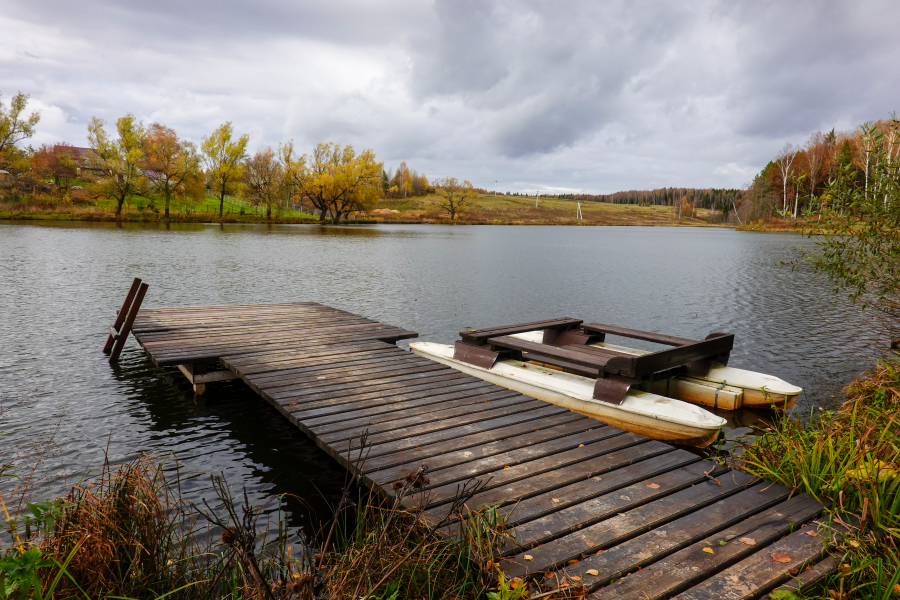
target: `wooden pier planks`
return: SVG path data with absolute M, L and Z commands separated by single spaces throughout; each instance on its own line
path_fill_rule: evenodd
M 131 329 L 155 365 L 215 363 L 233 372 L 348 469 L 348 447 L 367 431 L 369 452 L 361 467 L 361 479 L 390 497 L 392 483 L 426 463 L 430 480 L 423 495 L 409 501 L 422 506 L 424 519 L 439 519 L 460 484 L 474 477 L 487 482 L 469 506 L 494 505 L 512 529 L 496 555 L 507 575 L 538 579 L 543 587 L 583 585 L 591 598 L 759 598 L 777 588 L 820 580 L 837 566 L 826 554 L 832 536 L 813 522 L 823 508 L 815 499 L 719 466 L 687 451 L 631 433 L 483 381 L 403 351 L 393 344 L 417 334 L 315 303 L 276 304 L 141 310 Z M 775 563 L 770 556 L 779 548 L 792 557 L 790 564 Z M 737 542 L 739 537 L 752 537 L 755 546 Z

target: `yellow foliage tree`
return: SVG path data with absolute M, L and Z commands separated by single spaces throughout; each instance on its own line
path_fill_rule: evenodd
M 223 216 L 225 194 L 233 193 L 233 189 L 241 175 L 241 163 L 246 157 L 246 148 L 249 141 L 249 135 L 245 134 L 234 140 L 233 126 L 229 120 L 218 128 L 209 136 L 203 139 L 201 146 L 212 190 L 216 193 L 220 201 L 220 217 Z
M 444 179 L 435 181 L 436 190 L 441 199 L 439 203 L 440 208 L 448 213 L 452 221 L 458 216 L 472 210 L 476 207 L 476 196 L 474 188 L 471 182 L 467 181 L 459 182 L 455 177 L 448 177 Z
M 95 189 L 97 195 L 115 200 L 117 204 L 115 214 L 120 217 L 124 204 L 129 198 L 142 190 L 146 181 L 141 166 L 145 158 L 143 146 L 145 131 L 141 122 L 137 121 L 131 113 L 117 120 L 116 127 L 118 138 L 113 140 L 105 130 L 105 122 L 94 116 L 88 126 L 88 137 L 91 147 L 96 153 L 96 165 L 104 175 Z
M 352 212 L 369 210 L 378 200 L 382 189 L 382 178 L 383 164 L 376 161 L 374 151 L 367 149 L 357 155 L 352 145 L 342 147 L 338 144 L 320 142 L 311 154 L 294 157 L 292 142 L 282 146 L 280 154 L 286 177 L 295 192 L 308 201 L 318 210 L 321 222 L 328 218 L 335 222 Z

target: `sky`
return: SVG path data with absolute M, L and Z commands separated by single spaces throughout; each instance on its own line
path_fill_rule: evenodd
M 896 0 L 739 0 L 674 2 L 633 0 L 495 0 L 338 0 L 312 2 L 308 0 L 154 0 L 6 0 L 0 15 L 0 102 L 22 90 L 42 115 L 32 146 L 62 141 L 85 147 L 89 119 L 95 115 L 110 123 L 129 112 L 145 123 L 162 122 L 196 143 L 226 120 L 251 137 L 251 151 L 290 140 L 304 153 L 321 140 L 373 149 L 388 170 L 403 162 L 432 179 L 449 176 L 470 180 L 477 187 L 521 192 L 596 193 L 664 187 L 743 187 L 786 143 L 803 144 L 814 131 L 849 130 L 900 110 L 900 43 L 896 36 L 900 5 Z

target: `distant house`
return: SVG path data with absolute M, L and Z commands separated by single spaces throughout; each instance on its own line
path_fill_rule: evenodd
M 75 160 L 79 174 L 83 173 L 88 174 L 101 174 L 103 170 L 99 167 L 98 160 L 98 156 L 95 150 L 91 148 L 78 147 L 65 145 L 56 145 L 53 149 L 54 153 L 64 154 L 68 154 Z

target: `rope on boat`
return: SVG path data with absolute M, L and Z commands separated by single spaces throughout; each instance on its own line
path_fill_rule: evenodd
M 718 410 L 718 400 L 719 392 L 726 386 L 726 382 L 724 380 L 719 387 L 717 389 L 715 393 L 714 404 L 714 410 Z

